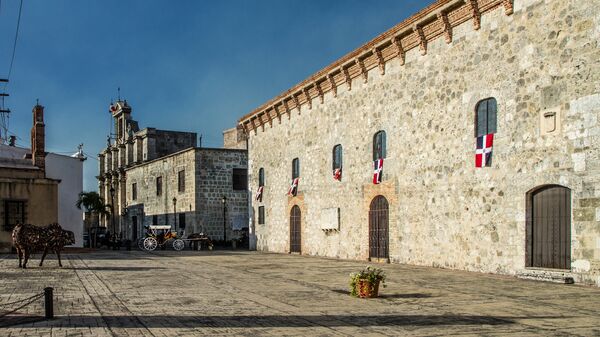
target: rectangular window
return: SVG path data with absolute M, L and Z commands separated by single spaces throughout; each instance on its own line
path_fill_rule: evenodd
M 7 200 L 4 204 L 4 224 L 3 229 L 6 231 L 12 231 L 17 223 L 25 224 L 25 201 L 17 201 Z
M 258 209 L 258 224 L 265 224 L 265 213 L 264 206 L 259 206 Z
M 183 230 L 185 230 L 186 224 L 186 220 L 185 213 L 180 213 L 179 216 L 179 228 Z
M 132 186 L 132 200 L 137 200 L 137 183 L 133 183 Z
M 178 172 L 178 191 L 181 192 L 185 192 L 185 170 L 182 170 Z
M 292 179 L 294 179 L 300 177 L 300 169 L 299 160 L 298 158 L 294 158 L 292 162 Z
M 233 169 L 233 174 L 232 178 L 233 182 L 233 190 L 246 190 L 247 188 L 247 170 L 245 169 Z
M 158 196 L 162 195 L 162 177 L 157 177 L 156 180 L 156 195 Z
M 158 217 L 157 215 L 153 215 L 152 218 L 152 225 L 157 225 L 158 223 Z

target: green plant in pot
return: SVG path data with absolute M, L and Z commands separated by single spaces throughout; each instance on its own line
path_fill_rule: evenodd
M 360 272 L 350 274 L 350 294 L 353 296 L 363 298 L 371 298 L 378 297 L 379 285 L 381 284 L 385 288 L 385 283 L 386 275 L 382 269 L 368 266 Z

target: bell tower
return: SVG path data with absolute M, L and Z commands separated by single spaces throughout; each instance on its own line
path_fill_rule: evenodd
M 119 100 L 110 105 L 109 112 L 111 113 L 115 123 L 114 128 L 116 136 L 116 144 L 124 144 L 128 140 L 129 136 L 129 123 L 127 122 L 131 120 L 131 113 L 132 109 L 128 104 L 126 100 Z

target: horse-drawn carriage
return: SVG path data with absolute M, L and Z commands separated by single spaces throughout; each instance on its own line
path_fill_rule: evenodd
M 138 242 L 139 247 L 144 250 L 151 251 L 155 250 L 159 246 L 162 248 L 172 246 L 174 250 L 178 251 L 182 250 L 185 246 L 184 240 L 177 237 L 177 233 L 171 230 L 171 226 L 167 225 L 152 225 L 148 226 L 148 230 L 145 238 L 141 238 Z
M 138 240 L 138 246 L 140 250 L 153 251 L 158 247 L 165 248 L 171 246 L 174 250 L 179 251 L 184 250 L 187 241 L 192 249 L 196 250 L 207 249 L 212 250 L 213 244 L 209 236 L 203 233 L 193 233 L 188 235 L 186 239 L 180 238 L 177 233 L 171 230 L 171 226 L 167 225 L 151 225 L 146 227 L 146 236 Z

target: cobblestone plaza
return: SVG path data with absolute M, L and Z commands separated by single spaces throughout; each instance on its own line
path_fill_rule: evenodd
M 387 288 L 382 289 L 380 298 L 367 300 L 350 297 L 347 292 L 349 273 L 362 269 L 367 262 L 328 259 L 284 254 L 269 254 L 241 251 L 185 252 L 160 251 L 155 253 L 99 251 L 93 253 L 65 254 L 62 269 L 58 268 L 56 259 L 50 258 L 43 267 L 37 267 L 39 256 L 35 256 L 28 270 L 18 269 L 15 255 L 0 255 L 0 304 L 16 301 L 40 292 L 46 287 L 55 287 L 55 320 L 42 320 L 44 309 L 41 300 L 13 314 L 0 318 L 0 336 L 182 336 L 215 335 L 281 336 L 398 335 L 422 336 L 441 335 L 539 335 L 600 336 L 600 288 L 522 280 L 510 277 L 394 264 L 379 264 L 388 274 Z

